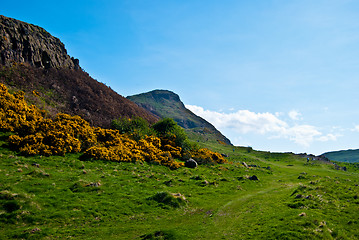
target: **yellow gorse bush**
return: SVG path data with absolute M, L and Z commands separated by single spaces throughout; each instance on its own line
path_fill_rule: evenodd
M 156 163 L 167 166 L 171 168 L 177 168 L 185 165 L 181 162 L 174 161 L 171 153 L 176 154 L 173 156 L 178 156 L 181 148 L 175 146 L 171 147 L 167 146 L 163 149 L 159 138 L 153 136 L 149 136 L 137 142 L 130 137 L 132 135 L 120 134 L 118 130 L 105 129 L 91 126 L 88 122 L 78 116 L 71 116 L 67 114 L 60 113 L 53 119 L 45 118 L 45 112 L 32 105 L 29 106 L 25 100 L 23 92 L 18 92 L 14 94 L 10 94 L 5 85 L 0 84 L 0 131 L 12 131 L 16 134 L 10 136 L 8 140 L 11 146 L 25 155 L 63 155 L 66 153 L 84 152 L 84 156 L 89 158 L 123 162 L 144 161 Z
M 5 85 L 0 84 L 0 131 L 10 131 L 16 133 L 9 137 L 8 141 L 11 146 L 25 155 L 62 155 L 69 153 L 83 152 L 85 158 L 99 159 L 112 161 L 127 162 L 143 161 L 164 165 L 176 170 L 185 163 L 174 160 L 174 158 L 181 158 L 182 149 L 174 143 L 177 136 L 171 136 L 166 139 L 161 139 L 154 136 L 146 136 L 145 138 L 135 141 L 131 134 L 120 134 L 118 130 L 106 129 L 97 127 L 93 127 L 86 121 L 79 116 L 71 116 L 67 114 L 60 113 L 53 119 L 45 118 L 45 112 L 33 105 L 28 105 L 24 97 L 24 93 L 20 91 L 14 94 L 10 94 Z M 206 149 L 200 149 L 197 151 L 191 152 L 191 156 L 201 163 L 224 163 L 225 159 L 219 154 Z
M 10 94 L 7 89 L 5 85 L 0 84 L 0 131 L 14 131 L 26 134 L 35 132 L 35 127 L 37 122 L 43 119 L 44 111 L 42 111 L 33 105 L 28 106 L 28 105 L 24 98 L 24 92 L 21 91 L 14 94 Z
M 196 160 L 199 164 L 207 163 L 211 164 L 218 163 L 226 163 L 227 161 L 221 154 L 217 153 L 205 148 L 203 148 L 196 151 L 192 151 L 190 154 L 192 158 Z

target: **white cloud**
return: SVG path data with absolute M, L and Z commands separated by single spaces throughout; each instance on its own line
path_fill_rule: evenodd
M 279 131 L 287 126 L 287 124 L 279 119 L 274 115 L 270 113 L 257 113 L 251 112 L 247 110 L 240 110 L 236 112 L 227 114 L 203 109 L 202 107 L 191 105 L 186 105 L 186 109 L 187 108 L 196 114 L 202 117 L 211 123 L 218 128 L 230 128 L 240 133 L 256 132 L 257 133 L 264 134 L 270 132 L 275 132 Z
M 327 135 L 319 137 L 318 140 L 323 142 L 330 141 L 336 141 L 338 136 L 342 136 L 341 135 L 327 134 Z
M 286 122 L 280 119 L 279 118 L 280 114 L 264 113 L 257 113 L 246 110 L 241 110 L 231 113 L 223 113 L 214 111 L 206 110 L 201 107 L 192 105 L 186 105 L 187 108 L 196 114 L 202 117 L 211 123 L 220 130 L 229 129 L 241 134 L 253 133 L 265 135 L 270 139 L 278 138 L 287 139 L 297 144 L 308 148 L 313 141 L 335 141 L 338 136 L 331 134 L 324 135 L 315 126 L 307 125 L 297 125 L 291 126 Z M 299 119 L 301 114 L 292 110 L 291 119 Z
M 308 147 L 314 141 L 316 137 L 318 137 L 322 135 L 322 133 L 317 130 L 316 127 L 309 125 L 297 125 L 288 128 L 281 132 L 281 137 L 287 138 L 296 143 L 303 146 Z
M 359 132 L 359 125 L 356 125 L 352 130 L 352 131 L 356 131 Z
M 299 120 L 303 119 L 301 117 L 302 114 L 299 112 L 295 110 L 291 110 L 288 114 L 289 117 L 293 120 Z

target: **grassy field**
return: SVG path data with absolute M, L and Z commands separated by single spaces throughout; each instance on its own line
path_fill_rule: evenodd
M 200 166 L 196 169 L 182 168 L 174 171 L 162 166 L 136 163 L 123 163 L 99 161 L 81 161 L 78 154 L 71 154 L 64 157 L 29 157 L 21 156 L 6 147 L 6 134 L 1 134 L 0 141 L 0 225 L 0 239 L 7 239 L 156 239 L 359 239 L 359 169 L 357 165 L 345 164 L 347 171 L 336 170 L 332 164 L 310 161 L 288 153 L 272 153 L 255 151 L 249 148 L 207 143 L 209 148 L 228 155 L 229 164 Z

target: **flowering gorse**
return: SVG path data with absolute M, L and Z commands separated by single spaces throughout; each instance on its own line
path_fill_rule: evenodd
M 47 118 L 44 111 L 33 105 L 28 105 L 24 98 L 24 92 L 18 92 L 14 94 L 10 94 L 5 85 L 0 84 L 0 130 L 13 132 L 15 134 L 10 136 L 8 140 L 11 147 L 26 155 L 63 155 L 67 153 L 72 153 L 83 152 L 83 157 L 88 158 L 124 162 L 147 162 L 159 164 L 175 169 L 184 165 L 184 163 L 174 159 L 182 157 L 182 148 L 176 145 L 176 135 L 167 135 L 167 137 L 162 139 L 155 136 L 145 136 L 135 141 L 136 137 L 131 133 L 120 134 L 118 130 L 93 127 L 86 121 L 79 116 L 72 116 L 62 113 L 57 114 L 54 119 Z M 225 159 L 219 154 L 206 149 L 200 149 L 190 153 L 192 157 L 204 163 L 224 163 Z

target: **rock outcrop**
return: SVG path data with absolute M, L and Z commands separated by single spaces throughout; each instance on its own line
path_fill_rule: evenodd
M 50 116 L 54 116 L 60 112 L 72 115 L 78 115 L 88 121 L 92 125 L 106 128 L 110 127 L 111 121 L 120 117 L 130 118 L 135 116 L 142 117 L 152 124 L 158 120 L 158 118 L 143 108 L 120 95 L 106 85 L 95 80 L 79 66 L 79 61 L 69 56 L 63 43 L 59 40 L 40 27 L 7 17 L 0 16 L 0 82 L 10 87 L 12 91 L 16 91 L 20 90 L 25 92 L 25 98 L 40 108 L 45 110 Z
M 13 62 L 22 63 L 28 63 L 32 66 L 43 68 L 60 68 L 79 69 L 79 60 L 72 58 L 68 55 L 64 45 L 60 40 L 52 35 L 42 28 L 34 25 L 0 15 L 0 56 L 1 64 L 7 66 L 11 65 Z

